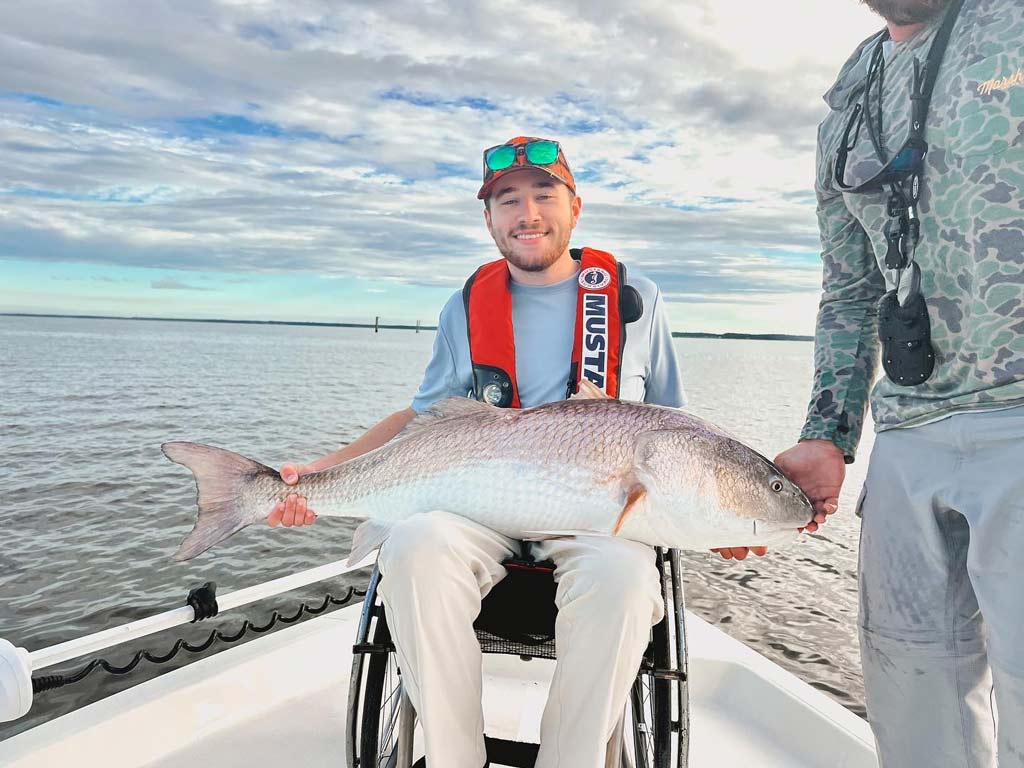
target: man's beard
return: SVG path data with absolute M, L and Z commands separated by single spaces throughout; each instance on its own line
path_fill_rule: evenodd
M 565 251 L 569 244 L 571 231 L 555 242 L 551 248 L 543 252 L 537 257 L 528 261 L 520 257 L 514 250 L 515 239 L 513 234 L 503 243 L 497 243 L 499 250 L 503 256 L 507 260 L 514 266 L 526 272 L 543 272 L 556 262 Z
M 949 4 L 950 0 L 862 0 L 862 2 L 888 22 L 901 26 L 921 23 L 929 21 L 937 15 Z

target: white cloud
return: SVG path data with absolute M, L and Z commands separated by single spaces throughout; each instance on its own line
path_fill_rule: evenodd
M 521 132 L 559 137 L 578 174 L 585 208 L 579 236 L 589 243 L 614 249 L 664 284 L 666 292 L 728 303 L 760 284 L 770 306 L 796 287 L 813 296 L 816 267 L 809 261 L 797 268 L 770 258 L 774 251 L 811 253 L 818 247 L 811 199 L 814 128 L 825 107 L 819 99 L 850 49 L 881 24 L 853 0 L 787 0 L 758 4 L 729 0 L 539 3 L 454 0 L 365 2 L 198 2 L 167 4 L 83 0 L 54 13 L 33 2 L 9 2 L 0 11 L 0 142 L 5 167 L 0 180 L 0 256 L 240 273 L 282 270 L 338 276 L 364 276 L 424 285 L 458 285 L 475 264 L 494 255 L 475 198 L 480 149 Z

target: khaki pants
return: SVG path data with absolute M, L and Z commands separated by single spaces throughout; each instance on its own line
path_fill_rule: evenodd
M 865 485 L 860 555 L 861 643 L 868 713 L 884 768 L 994 768 L 1019 768 L 1024 767 L 1024 407 L 999 411 L 964 413 L 925 426 L 881 432 L 876 439 Z
M 472 627 L 484 596 L 506 575 L 500 561 L 519 552 L 520 543 L 459 516 L 440 511 L 413 516 L 396 527 L 382 549 L 378 562 L 382 576 L 378 591 L 386 608 L 406 689 L 421 721 L 428 765 L 434 768 L 482 768 L 486 759 L 483 732 L 481 651 Z M 538 560 L 551 558 L 556 564 L 558 618 L 556 622 L 556 667 L 541 725 L 541 745 L 536 768 L 603 768 L 607 743 L 624 710 L 628 694 L 648 642 L 650 627 L 663 617 L 663 605 L 653 549 L 621 538 L 582 536 L 536 543 L 533 552 Z

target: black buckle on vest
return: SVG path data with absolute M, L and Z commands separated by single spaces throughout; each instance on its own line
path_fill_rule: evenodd
M 627 324 L 635 322 L 639 320 L 643 313 L 643 301 L 641 295 L 633 286 L 625 284 L 624 281 L 620 284 L 619 306 L 620 314 L 623 324 Z
M 930 322 L 925 298 L 919 293 L 915 293 L 904 307 L 899 304 L 897 293 L 894 289 L 886 293 L 879 302 L 879 337 L 882 344 L 882 363 L 888 378 L 898 385 L 915 386 L 927 380 L 933 371 L 935 363 L 935 354 L 931 343 Z

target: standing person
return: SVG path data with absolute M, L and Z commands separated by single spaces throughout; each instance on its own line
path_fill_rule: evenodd
M 854 460 L 880 345 L 885 372 L 870 394 L 877 434 L 858 511 L 862 514 L 859 629 L 869 718 L 885 768 L 1024 766 L 1024 591 L 1019 559 L 1024 543 L 1024 215 L 1024 4 L 1017 0 L 863 0 L 886 20 L 886 29 L 857 48 L 824 98 L 832 110 L 819 129 L 816 192 L 824 265 L 823 291 L 817 323 L 813 393 L 800 442 L 775 460 L 825 514 L 835 510 L 846 464 Z
M 566 398 L 584 376 L 611 396 L 675 407 L 683 406 L 685 397 L 661 294 L 653 282 L 623 269 L 611 255 L 589 249 L 574 253 L 568 245 L 582 208 L 571 171 L 557 142 L 518 136 L 484 152 L 484 175 L 478 198 L 484 201 L 484 221 L 503 258 L 482 266 L 442 309 L 432 356 L 411 407 L 388 417 L 351 445 L 300 469 L 288 464 L 281 477 L 294 483 L 302 472 L 323 469 L 384 444 L 416 416 L 446 397 L 469 395 L 503 407 L 528 407 Z M 485 764 L 481 653 L 472 625 L 489 590 L 506 575 L 501 561 L 520 552 L 522 544 L 459 516 L 440 511 L 413 516 L 396 527 L 377 558 L 382 575 L 379 588 L 397 648 L 404 684 L 422 724 L 428 765 L 449 768 L 478 768 Z M 597 536 L 578 536 L 534 543 L 534 556 L 555 561 L 557 665 L 542 720 L 538 768 L 602 768 L 605 764 L 605 747 L 623 711 L 653 625 L 662 619 L 663 605 L 653 549 L 632 541 Z M 302 525 L 315 519 L 300 496 L 292 496 L 272 513 L 269 524 Z

